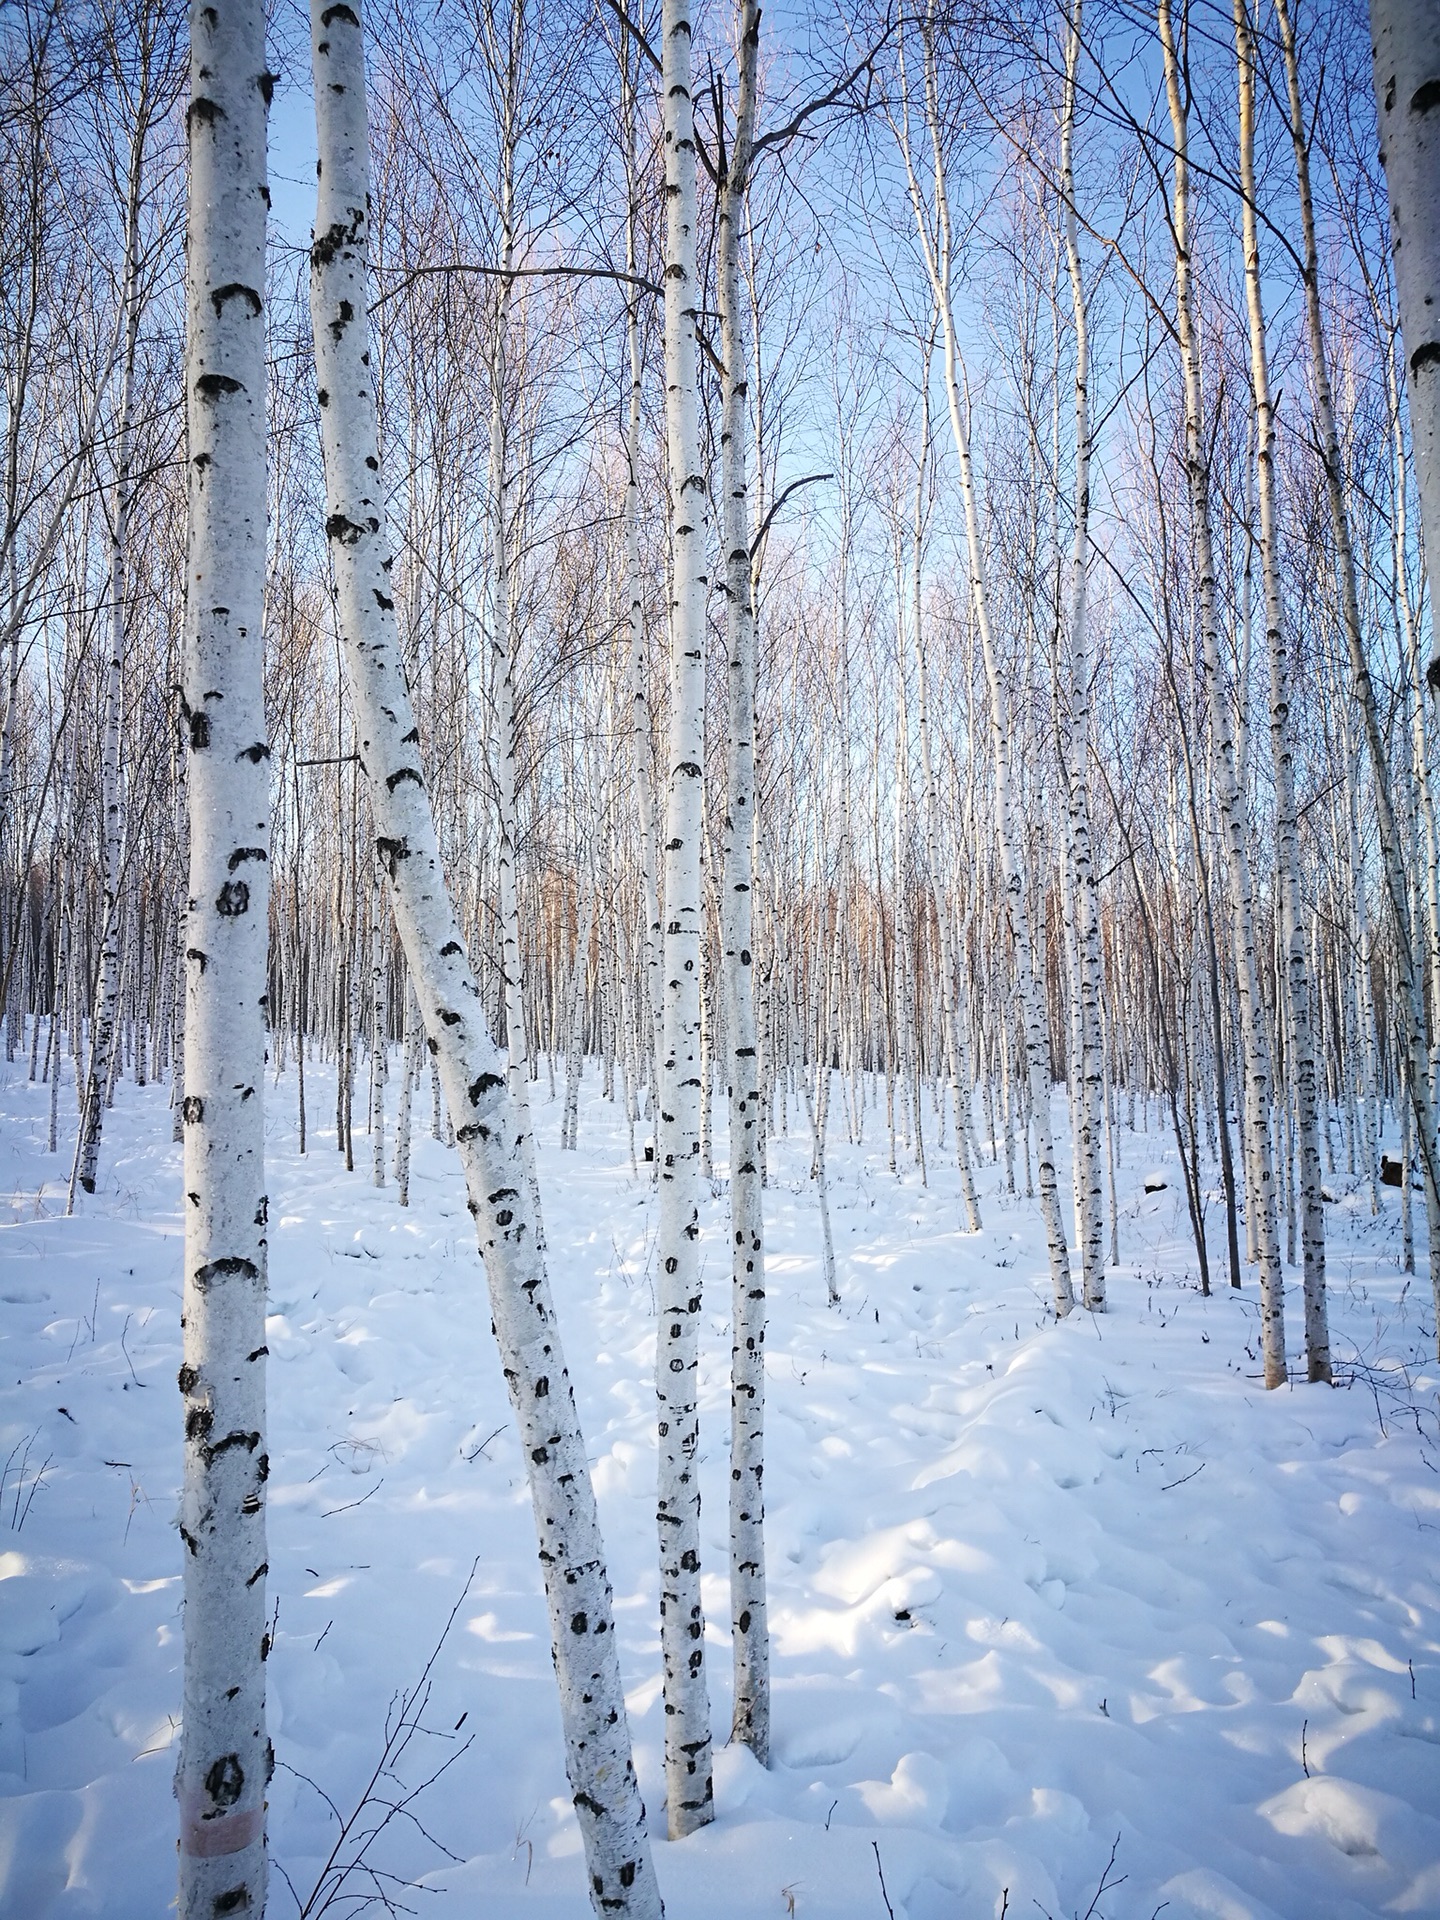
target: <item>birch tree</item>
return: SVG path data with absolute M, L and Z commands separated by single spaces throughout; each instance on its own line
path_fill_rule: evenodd
M 712 1750 L 701 1594 L 698 1460 L 698 1341 L 701 1305 L 698 1207 L 701 1035 L 704 648 L 708 575 L 709 505 L 700 434 L 696 326 L 703 295 L 697 267 L 697 162 L 692 89 L 691 0 L 663 0 L 661 81 L 666 208 L 664 340 L 671 552 L 671 707 L 664 823 L 663 1044 L 659 1069 L 656 1147 L 659 1181 L 656 1383 L 659 1419 L 658 1519 L 668 1832 L 676 1840 L 713 1820 Z
M 1370 15 L 1381 157 L 1389 189 L 1391 239 L 1405 359 L 1405 376 L 1424 530 L 1431 547 L 1440 552 L 1440 286 L 1440 0 L 1371 0 Z M 1440 691 L 1440 644 L 1432 638 L 1431 689 Z
M 898 128 L 912 212 L 942 332 L 945 391 L 961 482 L 972 607 L 981 645 L 989 702 L 996 835 L 1005 882 L 1007 911 L 1015 958 L 1016 991 L 1024 1027 L 1027 1070 L 1036 1136 L 1040 1195 L 1047 1240 L 1053 1304 L 1061 1318 L 1073 1309 L 1074 1298 L 1064 1226 L 1060 1208 L 1049 1113 L 1051 1083 L 1048 1038 L 1034 958 L 1024 870 L 1012 810 L 1010 724 L 999 649 L 992 622 L 980 498 L 972 463 L 963 360 L 953 304 L 953 242 L 936 59 L 936 24 L 932 8 L 921 25 L 923 121 L 930 147 L 934 208 L 928 215 L 911 144 L 908 87 L 902 58 L 902 104 Z
M 753 960 L 754 924 L 756 634 L 748 499 L 748 379 L 740 300 L 740 261 L 755 124 L 760 10 L 756 0 L 741 0 L 738 22 L 738 76 L 734 121 L 723 144 L 717 213 L 718 283 L 723 374 L 721 435 L 726 607 L 728 739 L 723 888 L 723 952 L 729 1080 L 729 1181 L 732 1289 L 731 1454 L 729 1521 L 734 1694 L 732 1736 L 769 1764 L 769 1654 L 763 1533 L 765 1276 L 759 1146 L 760 1085 Z
M 569 1778 L 584 1848 L 590 1897 L 597 1915 L 652 1916 L 662 1912 L 632 1760 L 603 1546 L 579 1420 L 530 1203 L 519 1117 L 508 1085 L 506 1060 L 494 1044 L 443 873 L 395 616 L 370 350 L 370 176 L 364 54 L 360 21 L 350 7 L 314 2 L 311 14 L 320 187 L 311 269 L 311 301 L 326 483 L 326 530 L 336 605 L 378 855 L 386 871 L 395 919 L 450 1113 L 487 1275 L 490 1308 L 529 1479 L 549 1615 Z
M 266 1893 L 265 1792 L 274 1762 L 266 1730 L 265 1341 L 267 1222 L 263 1121 L 269 889 L 269 757 L 263 701 L 262 618 L 266 557 L 266 128 L 271 85 L 260 0 L 230 0 L 218 7 L 196 1 L 191 10 L 185 389 L 188 421 L 189 513 L 182 710 L 189 743 L 190 865 L 186 926 L 183 1361 L 178 1380 L 185 1407 L 184 1481 L 179 1522 L 183 1551 L 184 1631 L 182 1730 L 175 1784 L 179 1808 L 179 1911 L 184 1920 L 264 1910 Z
M 123 260 L 120 281 L 120 387 L 114 431 L 115 469 L 109 507 L 110 555 L 101 804 L 104 913 L 91 1034 L 91 1050 L 72 1186 L 94 1193 L 111 1067 L 120 979 L 121 908 L 120 887 L 124 823 L 121 757 L 121 718 L 129 606 L 130 533 L 134 479 L 136 379 L 140 326 L 148 288 L 141 225 L 148 148 L 155 121 L 169 106 L 162 16 L 147 6 L 135 24 L 135 73 L 124 179 Z M 127 65 L 132 53 L 116 39 L 116 69 Z
M 930 896 L 936 924 L 940 977 L 939 987 L 944 1053 L 950 1083 L 956 1134 L 956 1154 L 968 1232 L 979 1233 L 982 1226 L 972 1164 L 974 1146 L 971 1116 L 971 1057 L 955 965 L 950 908 L 942 879 L 939 782 L 931 738 L 928 660 L 921 593 L 921 499 L 931 456 L 930 373 L 934 331 L 925 342 L 922 358 L 920 451 L 914 535 L 915 555 L 914 637 L 916 658 L 918 704 L 916 720 L 924 795 L 924 827 Z
M 1247 1123 L 1245 1133 L 1248 1213 L 1255 1226 L 1260 1272 L 1262 1338 L 1265 1385 L 1274 1388 L 1286 1382 L 1283 1285 L 1270 1135 L 1271 1067 L 1259 975 L 1248 824 L 1239 779 L 1232 708 L 1222 676 L 1210 494 L 1210 472 L 1194 294 L 1187 102 L 1169 0 L 1159 0 L 1158 19 L 1174 153 L 1172 224 L 1176 269 L 1176 335 L 1183 381 L 1186 472 L 1194 538 L 1198 614 L 1210 723 L 1211 757 L 1226 865 L 1233 947 L 1239 987 Z
M 1270 685 L 1272 755 L 1277 831 L 1276 864 L 1284 971 L 1282 1011 L 1288 1011 L 1290 1070 L 1295 1083 L 1301 1162 L 1305 1324 L 1308 1377 L 1313 1384 L 1331 1380 L 1325 1278 L 1325 1232 L 1320 1155 L 1318 1096 L 1312 1026 L 1308 947 L 1299 879 L 1298 825 L 1293 772 L 1290 676 L 1278 553 L 1276 439 L 1263 300 L 1255 163 L 1255 47 L 1247 0 L 1234 0 L 1237 70 L 1242 235 L 1252 388 L 1255 414 L 1259 541 Z
M 640 830 L 639 850 L 641 893 L 644 910 L 645 1007 L 649 1015 L 651 1122 L 656 1125 L 656 1076 L 663 1048 L 662 932 L 658 886 L 659 863 L 655 811 L 655 775 L 640 548 L 641 476 L 640 472 L 643 371 L 638 279 L 640 223 L 640 174 L 636 149 L 640 50 L 628 23 L 620 35 L 621 133 L 626 185 L 625 268 L 632 280 L 626 304 L 626 365 L 628 384 L 625 423 L 624 577 L 627 639 L 627 681 L 636 806 Z
M 1101 1154 L 1105 1076 L 1101 1029 L 1101 970 L 1099 910 L 1090 810 L 1091 668 L 1088 629 L 1090 554 L 1090 481 L 1092 446 L 1088 304 L 1080 253 L 1073 164 L 1077 77 L 1082 45 L 1083 0 L 1074 0 L 1066 53 L 1060 156 L 1065 258 L 1071 293 L 1075 343 L 1074 403 L 1075 494 L 1068 625 L 1069 658 L 1061 701 L 1066 707 L 1063 753 L 1067 798 L 1068 863 L 1073 880 L 1076 1021 L 1080 1054 L 1072 1069 L 1078 1080 L 1074 1109 L 1077 1122 L 1074 1149 L 1077 1236 L 1080 1242 L 1084 1305 L 1102 1309 L 1105 1298 L 1104 1231 Z
M 1360 711 L 1373 782 L 1382 861 L 1396 947 L 1399 1007 L 1408 1059 L 1407 1085 L 1415 1117 L 1415 1133 L 1426 1199 L 1432 1292 L 1437 1307 L 1437 1339 L 1440 1343 L 1440 1159 L 1426 1050 L 1422 976 L 1414 955 L 1406 872 L 1375 688 L 1366 653 L 1340 438 L 1335 414 L 1320 295 L 1319 258 L 1310 174 L 1309 148 L 1300 82 L 1298 44 L 1287 0 L 1276 0 L 1276 19 L 1280 37 L 1302 225 L 1305 304 L 1317 433 L 1324 467 L 1326 497 L 1335 541 L 1337 583 L 1354 695 Z M 1422 483 L 1422 518 L 1426 502 Z
M 491 393 L 489 445 L 489 569 L 487 585 L 488 666 L 495 720 L 493 760 L 497 818 L 501 960 L 507 1036 L 509 1088 L 521 1130 L 521 1144 L 535 1232 L 543 1248 L 543 1225 L 529 1093 L 529 1050 L 524 1007 L 524 977 L 516 864 L 518 847 L 513 550 L 516 513 L 511 428 L 515 407 L 516 255 L 517 247 L 516 152 L 525 110 L 526 57 L 524 0 L 512 0 L 501 23 L 490 14 L 486 39 L 497 103 L 497 175 L 495 212 L 500 270 L 487 354 Z

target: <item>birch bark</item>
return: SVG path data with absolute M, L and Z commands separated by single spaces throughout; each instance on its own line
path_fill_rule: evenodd
M 400 1206 L 408 1208 L 411 1156 L 414 1090 L 419 1077 L 421 1048 L 423 1035 L 413 987 L 407 978 L 404 993 L 404 1030 L 402 1050 L 402 1082 L 397 1120 L 394 1168 Z M 297 1046 L 297 1062 L 303 1060 L 302 1046 Z
M 561 1149 L 575 1150 L 578 1144 L 578 1101 L 583 1066 L 584 1017 L 596 894 L 593 857 L 582 852 L 581 896 L 577 904 L 577 940 L 567 1008 L 565 1094 L 562 1118 Z
M 1391 238 L 1422 521 L 1430 547 L 1440 553 L 1440 286 L 1440 4 L 1435 0 L 1371 0 L 1370 13 L 1381 157 L 1389 187 Z M 1440 690 L 1440 658 L 1432 658 L 1428 676 L 1432 689 Z
M 370 1057 L 369 1116 L 372 1162 L 372 1182 L 377 1188 L 385 1185 L 385 1088 L 388 1075 L 388 1036 L 387 1032 L 383 910 L 380 876 L 370 862 L 370 989 L 367 999 L 368 1040 Z
M 933 762 L 929 720 L 928 662 L 917 597 L 915 626 L 918 708 L 917 723 L 925 801 L 926 857 L 932 902 L 936 918 L 940 973 L 940 1007 L 943 1045 L 955 1113 L 956 1151 L 968 1232 L 980 1233 L 982 1225 L 973 1173 L 974 1139 L 971 1112 L 972 1071 L 954 961 L 952 920 L 942 881 L 939 823 L 940 809 L 938 783 Z M 928 387 L 925 411 L 928 420 Z
M 1385 354 L 1385 376 L 1391 415 L 1395 506 L 1392 544 L 1395 610 L 1400 629 L 1402 670 L 1408 674 L 1415 701 L 1411 713 L 1412 773 L 1423 836 L 1425 925 L 1427 941 L 1431 1005 L 1440 1008 L 1440 836 L 1431 775 L 1430 720 L 1425 699 L 1425 674 L 1421 664 L 1418 609 L 1412 600 L 1408 574 L 1410 542 L 1407 533 L 1408 460 L 1403 420 L 1391 354 Z M 1432 1102 L 1440 1090 L 1440 1024 L 1437 1020 L 1431 1039 L 1430 1064 Z
M 1349 519 L 1344 490 L 1344 468 L 1333 404 L 1319 290 L 1319 261 L 1310 178 L 1308 138 L 1300 88 L 1298 53 L 1288 0 L 1275 0 L 1277 25 L 1285 64 L 1291 138 L 1295 156 L 1304 248 L 1304 281 L 1315 412 L 1336 546 L 1337 574 L 1353 687 L 1362 718 L 1372 776 L 1382 859 L 1394 933 L 1399 1006 L 1408 1057 L 1408 1081 L 1426 1200 L 1432 1292 L 1437 1308 L 1437 1340 L 1440 1344 L 1440 1153 L 1428 1068 L 1422 976 L 1416 962 L 1409 918 L 1408 888 L 1400 833 L 1392 800 L 1388 761 L 1373 681 L 1366 656 Z M 1427 518 L 1422 484 L 1422 521 Z
M 489 356 L 491 395 L 489 438 L 490 561 L 487 600 L 491 688 L 495 719 L 494 777 L 496 790 L 501 956 L 508 1049 L 508 1082 L 520 1128 L 521 1150 L 537 1240 L 543 1249 L 544 1235 L 534 1134 L 529 1099 L 529 1052 L 524 1003 L 524 976 L 516 866 L 518 829 L 517 817 L 513 607 L 512 500 L 513 480 L 509 435 L 512 404 L 510 358 L 516 240 L 514 157 L 520 111 L 515 95 L 520 70 L 524 27 L 524 6 L 517 0 L 510 8 L 506 67 L 497 77 L 500 91 L 498 211 L 501 269 Z
M 122 336 L 120 397 L 116 426 L 115 476 L 110 513 L 110 564 L 104 734 L 101 771 L 102 847 L 102 930 L 91 1034 L 91 1049 L 71 1189 L 71 1206 L 76 1183 L 88 1194 L 95 1189 L 118 1006 L 122 917 L 119 894 L 124 820 L 121 757 L 121 719 L 128 626 L 129 552 L 133 483 L 135 374 L 144 297 L 140 226 L 146 142 L 154 109 L 151 61 L 153 50 L 148 21 L 140 32 L 140 67 L 128 164 L 124 229 L 124 264 L 121 287 Z
M 191 13 L 185 385 L 188 417 L 189 533 L 181 711 L 189 734 L 190 850 L 185 1038 L 183 1362 L 178 1379 L 185 1406 L 184 1479 L 179 1527 L 183 1543 L 184 1637 L 182 1730 L 175 1784 L 179 1808 L 179 1912 L 183 1920 L 212 1920 L 215 1913 L 264 1912 L 266 1888 L 265 1791 L 274 1763 L 266 1728 L 265 1364 L 266 1234 L 263 1103 L 269 880 L 269 748 L 265 738 L 261 620 L 266 560 L 266 127 L 271 86 L 260 0 L 233 0 L 218 9 L 195 0 Z
M 1200 631 L 1209 705 L 1212 765 L 1226 861 L 1233 944 L 1239 989 L 1246 1108 L 1247 1210 L 1257 1229 L 1265 1385 L 1280 1386 L 1287 1379 L 1283 1319 L 1283 1286 L 1273 1164 L 1269 1139 L 1271 1072 L 1261 1001 L 1254 918 L 1253 881 L 1247 821 L 1237 768 L 1233 720 L 1221 669 L 1210 507 L 1210 480 L 1191 266 L 1188 122 L 1170 1 L 1159 0 L 1157 12 L 1175 157 L 1172 219 L 1176 265 L 1176 328 L 1183 374 L 1187 474 L 1198 577 Z
M 1076 81 L 1082 41 L 1083 0 L 1074 0 L 1067 50 L 1061 140 L 1061 190 L 1064 207 L 1064 238 L 1075 334 L 1075 518 L 1069 605 L 1067 821 L 1072 872 L 1079 1050 L 1076 1108 L 1075 1178 L 1084 1306 L 1103 1310 L 1105 1299 L 1104 1214 L 1101 1151 L 1105 1074 L 1100 1012 L 1101 990 L 1100 918 L 1089 800 L 1091 673 L 1087 626 L 1090 549 L 1089 523 L 1092 434 L 1089 393 L 1090 363 L 1087 300 L 1079 248 L 1073 169 Z
M 313 2 L 312 23 L 320 192 L 311 268 L 311 294 L 327 496 L 326 530 L 360 755 L 399 934 L 450 1113 L 486 1269 L 491 1313 L 529 1477 L 550 1621 L 569 1776 L 586 1857 L 591 1902 L 598 1915 L 656 1916 L 661 1910 L 631 1753 L 603 1549 L 581 1431 L 530 1207 L 520 1121 L 508 1088 L 506 1060 L 492 1040 L 443 873 L 396 623 L 379 475 L 378 429 L 369 351 L 369 164 L 363 43 L 352 7 Z
M 663 1044 L 659 1069 L 656 1150 L 659 1176 L 657 1394 L 659 1418 L 658 1518 L 668 1832 L 678 1839 L 714 1819 L 710 1717 L 704 1660 L 697 1460 L 700 1287 L 697 1196 L 700 1102 L 700 972 L 703 956 L 702 842 L 704 655 L 709 519 L 698 410 L 697 311 L 703 297 L 696 259 L 697 167 L 692 94 L 691 0 L 665 0 L 662 17 L 663 138 L 667 218 L 664 319 L 667 436 L 671 523 L 671 714 L 664 838 Z
M 637 807 L 640 828 L 640 872 L 644 919 L 644 1003 L 648 1018 L 646 1055 L 652 1129 L 655 1124 L 658 1065 L 663 1053 L 663 935 L 658 889 L 658 849 L 655 813 L 655 765 L 647 680 L 646 643 L 640 549 L 640 447 L 643 361 L 641 348 L 639 290 L 632 288 L 626 314 L 629 385 L 625 435 L 626 475 L 624 510 L 624 557 L 628 647 L 627 674 Z M 636 74 L 641 56 L 637 50 L 631 67 L 631 35 L 626 27 L 621 40 L 622 132 L 627 180 L 626 271 L 637 275 L 640 189 L 636 149 Z
M 740 251 L 746 215 L 755 116 L 760 10 L 757 0 L 739 0 L 737 106 L 720 187 L 717 227 L 723 380 L 721 445 L 727 611 L 728 758 L 722 903 L 729 1095 L 729 1182 L 732 1284 L 731 1425 L 729 1527 L 734 1696 L 732 1739 L 748 1746 L 762 1765 L 768 1765 L 770 1716 L 768 1627 L 763 1529 L 764 1416 L 766 1295 L 758 1132 L 761 1097 L 753 964 L 754 914 L 756 637 L 748 503 L 748 380 L 740 294 Z
M 1261 277 L 1254 149 L 1255 119 L 1255 47 L 1247 0 L 1235 0 L 1239 137 L 1242 196 L 1242 231 L 1252 383 L 1256 416 L 1256 463 L 1262 582 L 1270 676 L 1272 756 L 1276 801 L 1276 863 L 1281 902 L 1281 939 L 1290 1030 L 1290 1051 L 1300 1140 L 1305 1323 L 1308 1377 L 1313 1384 L 1331 1379 L 1325 1279 L 1325 1233 L 1319 1139 L 1319 1102 L 1311 1016 L 1311 989 L 1299 875 L 1298 821 L 1294 788 L 1289 664 L 1284 627 L 1278 551 L 1274 411 L 1271 396 Z
M 996 829 L 1016 965 L 1016 985 L 1022 1016 L 1039 1163 L 1039 1180 L 1055 1312 L 1062 1317 L 1072 1311 L 1074 1299 L 1063 1219 L 1059 1201 L 1050 1122 L 1050 1073 L 1048 1035 L 1035 969 L 1023 870 L 1012 815 L 1009 719 L 998 649 L 991 619 L 985 548 L 962 391 L 963 367 L 952 301 L 952 237 L 932 35 L 928 19 L 923 30 L 925 119 L 932 146 L 936 226 L 931 230 L 910 148 L 907 119 L 901 126 L 901 146 L 913 212 L 943 332 L 945 384 L 962 487 L 972 599 L 989 694 Z

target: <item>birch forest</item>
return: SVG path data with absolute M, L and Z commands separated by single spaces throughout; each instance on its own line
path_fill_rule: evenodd
M 28 1920 L 250 1914 L 953 1920 L 1440 1914 L 1440 661 L 1426 553 L 1440 514 L 1440 0 L 820 0 L 770 16 L 746 0 L 192 0 L 3 0 L 0 10 L 0 1352 L 0 1912 Z

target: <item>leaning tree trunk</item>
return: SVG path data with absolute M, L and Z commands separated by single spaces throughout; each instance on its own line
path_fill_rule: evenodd
M 262 610 L 266 561 L 266 128 L 271 84 L 260 0 L 233 0 L 219 9 L 196 0 L 191 10 L 190 194 L 186 284 L 189 535 L 181 711 L 189 734 L 190 847 L 185 1038 L 183 1360 L 178 1379 L 185 1404 L 184 1480 L 179 1528 L 185 1551 L 182 1731 L 175 1785 L 180 1814 L 179 1905 L 181 1920 L 264 1911 L 266 1890 L 265 1793 L 274 1762 L 266 1731 L 265 1328 L 267 1242 L 263 1120 L 268 928 L 269 775 L 263 699 Z
M 1173 225 L 1176 263 L 1176 330 L 1182 364 L 1187 472 L 1195 543 L 1204 672 L 1208 690 L 1212 765 L 1225 854 L 1234 953 L 1239 990 L 1244 1068 L 1248 1207 L 1258 1233 L 1264 1385 L 1275 1388 L 1286 1381 L 1283 1284 L 1270 1131 L 1271 1072 L 1256 946 L 1252 864 L 1245 808 L 1237 767 L 1235 732 L 1221 665 L 1210 505 L 1210 473 L 1202 394 L 1200 347 L 1195 317 L 1192 269 L 1187 117 L 1169 0 L 1159 0 L 1158 18 L 1175 152 Z
M 740 311 L 740 254 L 754 126 L 760 11 L 757 0 L 740 0 L 738 101 L 718 203 L 718 284 L 723 368 L 722 483 L 727 606 L 728 740 L 722 927 L 729 1085 L 729 1183 L 732 1279 L 731 1435 L 729 1525 L 734 1697 L 732 1736 L 768 1765 L 770 1718 L 769 1651 L 763 1528 L 765 1279 L 758 1131 L 761 1099 L 753 965 L 754 915 L 756 637 L 748 506 L 748 383 Z
M 663 1049 L 659 1065 L 656 1149 L 659 1176 L 657 1392 L 659 1407 L 659 1526 L 667 1811 L 670 1838 L 682 1837 L 713 1819 L 711 1739 L 701 1596 L 698 1460 L 698 1340 L 701 1302 L 698 1233 L 701 969 L 703 962 L 702 844 L 704 659 L 709 514 L 699 423 L 696 315 L 703 296 L 696 260 L 697 194 L 690 0 L 665 0 L 663 11 L 663 131 L 667 213 L 664 333 L 672 553 L 670 762 L 666 793 L 664 847 Z
M 1253 389 L 1256 411 L 1256 448 L 1262 582 L 1270 672 L 1272 751 L 1277 827 L 1276 861 L 1291 1052 L 1300 1137 L 1303 1232 L 1304 1302 L 1308 1377 L 1313 1384 L 1331 1379 L 1325 1276 L 1325 1233 L 1319 1136 L 1319 1102 L 1311 1013 L 1311 989 L 1299 875 L 1298 820 L 1294 788 L 1289 671 L 1280 585 L 1275 464 L 1275 417 L 1271 398 L 1262 290 L 1254 158 L 1254 42 L 1246 0 L 1235 0 L 1242 202 L 1242 232 Z
M 654 1916 L 662 1911 L 632 1760 L 602 1541 L 581 1431 L 531 1209 L 517 1111 L 507 1085 L 506 1060 L 492 1039 L 444 878 L 395 617 L 368 340 L 369 157 L 362 34 L 354 11 L 314 0 L 312 20 L 318 148 L 323 166 L 310 278 L 327 496 L 327 535 L 359 749 L 395 919 L 450 1112 L 487 1275 L 491 1313 L 529 1477 L 547 1600 L 571 1784 L 596 1915 Z

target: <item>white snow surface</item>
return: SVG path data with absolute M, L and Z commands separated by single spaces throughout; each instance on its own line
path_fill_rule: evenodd
M 1260 1388 L 1254 1269 L 1239 1295 L 1224 1285 L 1222 1214 L 1211 1201 L 1215 1297 L 1200 1297 L 1177 1167 L 1165 1133 L 1120 1131 L 1121 1254 L 1104 1315 L 1053 1321 L 1037 1203 L 1004 1193 L 1003 1165 L 982 1168 L 983 1234 L 966 1236 L 952 1157 L 929 1141 L 930 1181 L 888 1171 L 883 1103 L 850 1147 L 837 1092 L 828 1160 L 843 1305 L 827 1310 L 804 1118 L 770 1143 L 767 1547 L 773 1641 L 774 1763 L 768 1773 L 726 1740 L 730 1708 L 725 1532 L 729 1280 L 722 1181 L 702 1209 L 707 1304 L 702 1368 L 707 1630 L 719 1817 L 683 1844 L 663 1841 L 651 1323 L 655 1198 L 589 1066 L 577 1154 L 558 1151 L 561 1105 L 534 1088 L 551 1266 L 605 1530 L 636 1755 L 671 1920 L 975 1920 L 995 1915 L 1242 1920 L 1440 1913 L 1440 1391 L 1428 1281 L 1399 1271 L 1399 1194 L 1334 1174 L 1327 1216 L 1337 1387 Z M 387 1707 L 418 1678 L 456 1604 L 417 1736 L 379 1792 L 395 1804 L 451 1760 L 370 1847 L 380 1881 L 350 1875 L 327 1910 L 339 1920 L 376 1891 L 437 1920 L 583 1920 L 589 1909 L 566 1779 L 529 1504 L 455 1156 L 417 1137 L 410 1210 L 371 1184 L 359 1096 L 354 1174 L 335 1152 L 333 1076 L 309 1068 L 310 1153 L 297 1154 L 293 1070 L 267 1091 L 271 1224 L 269 1587 L 278 1615 L 270 1664 L 272 1916 L 305 1902 L 335 1841 L 381 1758 Z M 44 1153 L 46 1096 L 18 1057 L 0 1076 L 0 1910 L 7 1920 L 140 1920 L 173 1903 L 175 1813 L 170 1789 L 180 1694 L 180 1163 L 164 1088 L 121 1084 L 105 1130 L 101 1191 L 62 1218 L 73 1137 Z M 1291 1348 L 1302 1328 L 1297 1272 L 1287 1269 Z

